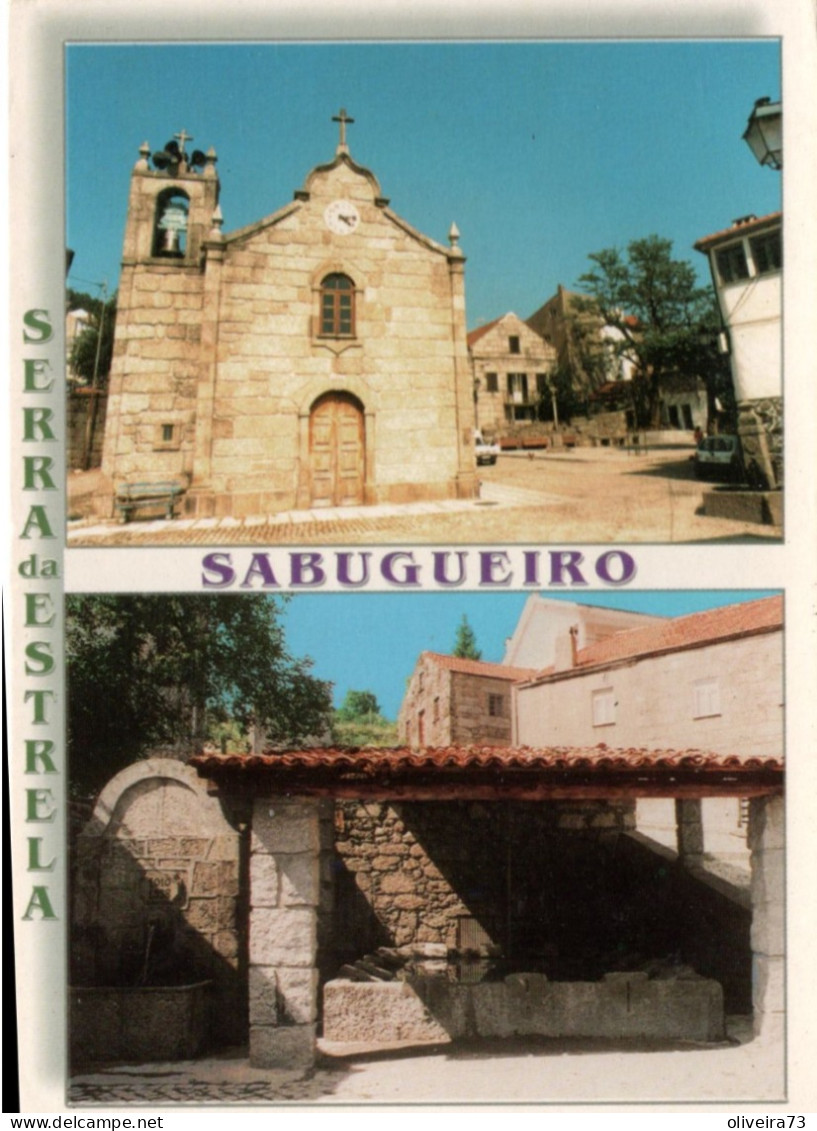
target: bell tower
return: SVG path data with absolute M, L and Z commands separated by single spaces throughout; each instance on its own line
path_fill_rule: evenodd
M 219 199 L 219 182 L 215 168 L 217 157 L 212 147 L 205 153 L 200 150 L 187 151 L 187 144 L 194 139 L 182 129 L 162 149 L 152 154 L 146 141 L 140 148 L 140 157 L 133 169 L 123 250 L 123 267 L 150 264 L 201 267 L 204 241 L 212 225 L 212 218 Z

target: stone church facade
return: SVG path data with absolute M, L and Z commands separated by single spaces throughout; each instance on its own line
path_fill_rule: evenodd
M 186 153 L 184 133 L 160 155 L 143 146 L 131 178 L 103 463 L 110 488 L 126 482 L 176 481 L 185 484 L 184 511 L 193 516 L 266 514 L 292 509 L 473 496 L 477 490 L 473 445 L 474 409 L 466 339 L 463 256 L 453 224 L 447 247 L 421 234 L 389 208 L 375 176 L 352 160 L 345 137 L 347 117 L 340 112 L 341 137 L 334 159 L 311 170 L 292 202 L 263 219 L 228 234 L 223 232 L 215 152 Z

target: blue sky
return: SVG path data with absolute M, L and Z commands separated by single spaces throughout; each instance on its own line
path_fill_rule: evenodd
M 295 596 L 286 607 L 284 624 L 289 650 L 297 656 L 308 655 L 314 660 L 313 674 L 334 683 L 335 704 L 339 706 L 348 690 L 373 690 L 386 717 L 395 719 L 411 672 L 421 651 L 450 652 L 454 646 L 457 628 L 464 613 L 474 630 L 484 661 L 502 661 L 506 639 L 511 635 L 530 593 L 415 593 L 407 594 L 315 594 Z M 544 597 L 667 616 L 680 616 L 714 607 L 751 600 L 770 595 L 770 591 L 632 591 L 559 594 L 548 591 Z
M 313 166 L 331 159 L 338 139 L 333 117 L 342 105 L 355 120 L 348 133 L 352 156 L 375 173 L 394 210 L 429 236 L 445 243 L 452 220 L 458 224 L 466 257 L 466 298 L 469 329 L 511 310 L 525 318 L 555 292 L 558 283 L 575 288 L 592 252 L 654 233 L 673 240 L 675 255 L 695 263 L 703 283 L 708 281 L 705 258 L 691 248 L 695 240 L 748 213 L 763 214 L 780 208 L 780 174 L 758 167 L 741 137 L 756 98 L 780 96 L 779 45 L 775 40 L 676 40 L 350 44 L 314 43 L 71 45 L 66 50 L 67 240 L 75 255 L 69 285 L 91 292 L 104 279 L 112 290 L 117 283 L 130 173 L 144 139 L 156 150 L 182 128 L 195 137 L 195 148 L 216 148 L 226 232 L 263 217 L 287 203 Z

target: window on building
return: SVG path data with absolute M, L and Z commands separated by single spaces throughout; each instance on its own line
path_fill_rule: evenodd
M 490 372 L 485 374 L 486 380 L 486 389 L 487 393 L 498 393 L 498 374 L 494 372 Z
M 507 388 L 508 398 L 515 403 L 523 403 L 527 401 L 528 395 L 528 378 L 526 373 L 507 373 Z
M 424 718 L 424 711 L 419 711 L 417 719 L 418 746 L 423 746 L 425 741 Z
M 536 388 L 538 396 L 544 396 L 549 392 L 548 375 L 544 373 L 536 373 Z
M 723 283 L 732 283 L 749 277 L 749 271 L 743 242 L 728 246 L 716 252 L 716 264 L 718 273 Z
M 751 253 L 757 275 L 780 270 L 782 266 L 782 246 L 781 233 L 777 231 L 757 236 L 750 240 Z
M 322 336 L 332 336 L 353 337 L 355 332 L 355 293 L 353 281 L 344 274 L 334 273 L 325 277 L 322 282 L 320 295 L 321 309 L 320 323 Z
M 505 717 L 505 697 L 500 694 L 488 694 L 488 714 L 492 717 Z
M 509 352 L 512 354 L 520 354 L 520 338 L 517 336 L 509 336 Z
M 615 721 L 615 702 L 614 691 L 611 687 L 592 691 L 592 718 L 594 727 L 614 725 Z
M 693 686 L 693 718 L 701 718 L 717 716 L 721 714 L 719 681 L 716 677 L 697 680 Z
M 158 450 L 167 449 L 175 449 L 179 447 L 181 430 L 178 425 L 170 422 L 163 422 L 156 426 L 155 433 L 154 448 Z
M 435 697 L 433 701 L 433 720 L 435 723 L 439 721 L 440 714 L 439 711 L 439 697 Z

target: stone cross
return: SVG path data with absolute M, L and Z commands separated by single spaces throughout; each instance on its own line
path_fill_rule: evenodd
M 348 117 L 345 109 L 342 107 L 338 116 L 333 116 L 332 121 L 340 123 L 340 132 L 339 149 L 348 149 L 346 139 L 346 125 L 354 123 L 354 118 Z
M 195 140 L 191 135 L 187 135 L 183 127 L 179 133 L 174 134 L 174 138 L 179 141 L 180 145 L 181 154 L 185 156 L 185 142 Z

